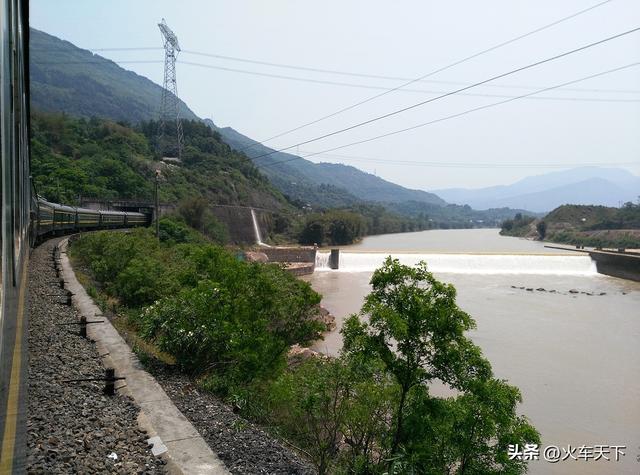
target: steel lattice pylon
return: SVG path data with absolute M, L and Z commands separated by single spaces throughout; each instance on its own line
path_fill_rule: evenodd
M 179 102 L 177 89 L 176 72 L 176 59 L 180 48 L 177 37 L 168 26 L 164 18 L 158 25 L 163 37 L 163 44 L 165 49 L 164 78 L 160 112 L 158 138 L 158 146 L 162 152 L 166 132 L 167 124 L 175 120 L 176 127 L 177 149 L 177 158 L 181 159 L 182 146 L 184 141 L 182 127 L 179 114 Z

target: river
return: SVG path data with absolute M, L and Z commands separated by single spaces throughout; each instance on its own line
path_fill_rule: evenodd
M 314 350 L 337 355 L 342 345 L 339 330 L 345 317 L 358 311 L 370 288 L 368 282 L 374 269 L 390 254 L 409 265 L 424 259 L 436 277 L 457 287 L 457 303 L 477 321 L 477 329 L 468 334 L 491 362 L 496 376 L 520 388 L 524 399 L 518 410 L 528 417 L 541 434 L 543 446 L 573 447 L 603 445 L 627 446 L 620 461 L 567 460 L 553 464 L 541 460 L 530 464 L 531 474 L 601 474 L 640 473 L 640 405 L 640 283 L 599 275 L 588 255 L 552 250 L 537 242 L 500 236 L 497 229 L 439 230 L 368 237 L 358 244 L 341 248 L 340 271 L 326 269 L 327 253 L 319 252 L 316 272 L 307 279 L 323 297 L 323 305 L 336 316 L 337 329 L 315 345 Z

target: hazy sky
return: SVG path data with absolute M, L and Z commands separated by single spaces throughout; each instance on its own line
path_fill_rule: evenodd
M 157 24 L 164 16 L 185 50 L 311 68 L 413 79 L 601 2 L 565 0 L 426 1 L 332 0 L 317 1 L 285 0 L 166 1 L 153 0 L 31 0 L 31 25 L 87 49 L 163 46 Z M 605 164 L 633 163 L 624 167 L 640 176 L 640 66 L 568 86 L 577 90 L 550 91 L 539 96 L 569 98 L 565 100 L 522 99 L 401 134 L 331 152 L 353 158 L 319 155 L 309 159 L 350 164 L 405 186 L 430 190 L 456 186 L 476 187 L 510 183 L 525 176 L 558 169 L 531 165 L 600 163 Z M 178 64 L 178 93 L 198 116 L 212 118 L 218 126 L 230 126 L 260 141 L 383 92 L 375 89 L 303 82 Z M 640 3 L 636 0 L 613 0 L 571 20 L 454 67 L 407 87 L 428 92 L 393 92 L 347 112 L 267 143 L 272 148 L 283 148 L 383 114 L 461 87 L 458 83 L 470 84 L 640 26 Z M 514 97 L 534 90 L 519 87 L 545 88 L 640 61 L 640 31 L 576 54 L 510 76 L 466 92 Z M 300 153 L 321 151 L 500 101 L 505 98 L 456 95 L 299 148 Z M 399 86 L 403 81 L 305 71 L 193 55 L 183 51 L 177 60 L 276 75 L 387 88 Z M 163 60 L 162 49 L 133 51 L 99 52 L 113 61 Z M 122 65 L 162 85 L 163 67 L 160 62 Z M 434 167 L 388 161 L 488 164 L 492 167 L 472 168 Z

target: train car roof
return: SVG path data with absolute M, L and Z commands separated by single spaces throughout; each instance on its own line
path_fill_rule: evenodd
M 85 208 L 76 208 L 79 213 L 85 213 L 98 214 L 99 212 L 98 210 Z
M 120 216 L 125 214 L 125 212 L 121 211 L 102 210 L 100 210 L 99 213 L 105 215 L 118 215 Z
M 56 204 L 52 204 L 52 206 L 54 209 L 55 210 L 64 211 L 73 212 L 75 213 L 77 208 L 65 205 Z
M 55 206 L 55 204 L 47 201 L 39 197 L 38 196 L 38 201 L 37 199 L 38 205 L 45 205 L 49 207 L 51 207 Z

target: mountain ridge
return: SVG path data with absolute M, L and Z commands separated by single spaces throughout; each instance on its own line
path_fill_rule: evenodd
M 217 127 L 211 119 L 204 120 L 216 129 L 231 146 L 244 152 L 248 157 L 252 159 L 258 168 L 270 178 L 281 179 L 284 174 L 291 180 L 289 184 L 281 183 L 289 189 L 287 193 L 294 196 L 298 193 L 297 187 L 304 186 L 310 182 L 316 185 L 331 184 L 346 191 L 351 195 L 365 201 L 388 203 L 411 201 L 423 202 L 442 206 L 447 203 L 436 195 L 427 191 L 411 189 L 396 184 L 348 165 L 329 163 L 315 163 L 295 155 L 276 151 L 250 138 L 230 127 Z
M 160 100 L 163 88 L 149 79 L 134 72 L 124 69 L 114 62 L 40 30 L 30 28 L 30 54 L 31 100 L 42 112 L 60 112 L 86 118 L 97 117 L 126 122 L 136 122 L 158 118 Z M 183 101 L 179 100 L 179 108 L 181 117 L 187 120 L 201 120 Z M 83 93 L 79 94 L 78 84 L 82 84 Z
M 220 135 L 227 145 L 249 157 L 264 176 L 293 204 L 301 209 L 357 208 L 370 210 L 379 205 L 403 215 L 428 220 L 439 225 L 459 227 L 481 226 L 511 217 L 518 211 L 504 208 L 477 212 L 467 207 L 448 203 L 439 196 L 423 190 L 412 190 L 347 165 L 324 163 L 317 164 L 291 154 L 276 152 L 230 127 L 218 127 L 209 119 L 201 119 L 180 100 L 182 118 L 203 122 Z M 32 103 L 35 110 L 61 112 L 74 116 L 87 118 L 100 117 L 124 123 L 143 123 L 157 118 L 157 110 L 162 92 L 162 87 L 148 79 L 126 70 L 115 63 L 46 33 L 32 29 Z
M 535 212 L 546 212 L 568 203 L 586 205 L 618 206 L 622 203 L 635 200 L 640 192 L 640 178 L 624 169 L 600 167 L 579 167 L 571 169 L 526 177 L 512 184 L 475 189 L 454 188 L 435 190 L 437 194 L 452 203 L 464 203 L 478 209 L 497 208 L 495 207 L 523 208 Z
M 31 33 L 31 49 L 32 103 L 36 109 L 45 112 L 60 112 L 84 118 L 101 117 L 125 123 L 135 123 L 156 119 L 163 88 L 147 78 L 122 68 L 114 62 L 76 46 L 69 42 L 32 28 Z M 266 160 L 254 161 L 275 186 L 292 199 L 323 208 L 349 206 L 362 201 L 381 202 L 412 200 L 444 205 L 445 201 L 434 195 L 420 190 L 411 190 L 354 168 L 330 164 L 318 165 L 290 154 L 275 153 Z M 256 142 L 230 128 L 218 128 L 212 121 L 198 117 L 183 101 L 179 101 L 180 114 L 183 119 L 202 121 L 220 133 L 225 141 L 237 150 L 243 148 L 247 141 Z M 273 166 L 273 162 L 292 159 L 291 163 Z

